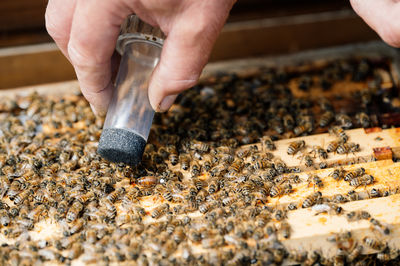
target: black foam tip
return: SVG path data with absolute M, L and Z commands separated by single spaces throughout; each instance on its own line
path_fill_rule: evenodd
M 117 128 L 107 128 L 102 131 L 98 147 L 98 153 L 105 159 L 110 161 L 119 163 L 122 162 L 131 165 L 135 166 L 141 161 L 144 150 L 146 144 L 146 140 L 141 136 L 131 131 L 125 129 Z

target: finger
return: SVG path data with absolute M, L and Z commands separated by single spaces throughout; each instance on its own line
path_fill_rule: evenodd
M 78 0 L 75 9 L 68 48 L 68 54 L 75 69 L 81 88 L 83 94 L 98 114 L 105 114 L 110 100 L 113 87 L 111 80 L 111 58 L 115 49 L 116 42 L 122 22 L 132 11 L 127 6 L 121 5 L 120 1 Z
M 400 11 L 400 2 L 393 0 L 382 0 L 378 1 L 374 0 L 351 0 L 352 7 L 359 16 L 363 18 L 366 23 L 379 34 L 382 39 L 389 44 L 396 47 L 400 47 L 400 24 L 398 21 L 398 15 Z
M 72 19 L 76 4 L 76 0 L 67 0 L 69 1 L 61 0 L 49 0 L 46 10 L 45 16 L 46 28 L 50 36 L 52 37 L 63 54 L 68 58 L 67 46 L 69 41 L 70 32 L 72 23 Z
M 223 25 L 224 19 L 222 17 L 222 22 L 209 25 L 207 25 L 207 19 L 203 19 L 202 23 L 197 19 L 184 17 L 175 22 L 165 41 L 159 63 L 153 73 L 149 87 L 149 100 L 154 110 L 161 112 L 168 110 L 173 103 L 178 93 L 196 84 L 204 66 L 207 62 L 214 43 Z

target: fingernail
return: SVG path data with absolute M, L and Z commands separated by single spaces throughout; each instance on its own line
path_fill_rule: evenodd
M 161 102 L 158 108 L 157 112 L 165 112 L 171 107 L 178 95 L 168 95 L 170 96 L 166 96 Z

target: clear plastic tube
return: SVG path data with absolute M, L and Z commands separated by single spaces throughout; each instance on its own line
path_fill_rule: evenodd
M 148 97 L 148 86 L 151 75 L 159 60 L 161 54 L 163 39 L 160 31 L 141 21 L 135 16 L 131 16 L 127 21 L 129 22 L 123 27 L 122 34 L 118 39 L 117 48 L 121 55 L 121 60 L 115 88 L 108 110 L 99 144 L 98 151 L 101 156 L 113 162 L 122 162 L 135 165 L 140 162 L 149 133 L 154 115 L 154 111 L 151 106 Z

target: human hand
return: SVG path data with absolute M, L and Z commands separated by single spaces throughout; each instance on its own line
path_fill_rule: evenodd
M 400 47 L 400 24 L 399 20 L 400 10 L 400 0 L 350 0 L 351 4 L 353 8 L 358 15 L 363 18 L 366 23 L 374 30 L 375 30 L 384 41 L 390 45 L 396 47 Z
M 158 26 L 167 36 L 163 48 L 159 64 L 154 71 L 149 86 L 149 99 L 152 106 L 156 111 L 166 111 L 173 103 L 178 94 L 196 83 L 204 66 L 207 62 L 213 45 L 225 22 L 231 8 L 236 0 L 105 0 L 101 1 L 93 0 L 49 0 L 46 12 L 46 28 L 59 47 L 62 52 L 74 66 L 83 94 L 97 114 L 105 114 L 110 100 L 113 87 L 111 79 L 113 71 L 116 67 L 116 59 L 112 59 L 121 25 L 127 16 L 133 13 L 137 14 L 142 20 L 154 26 Z

